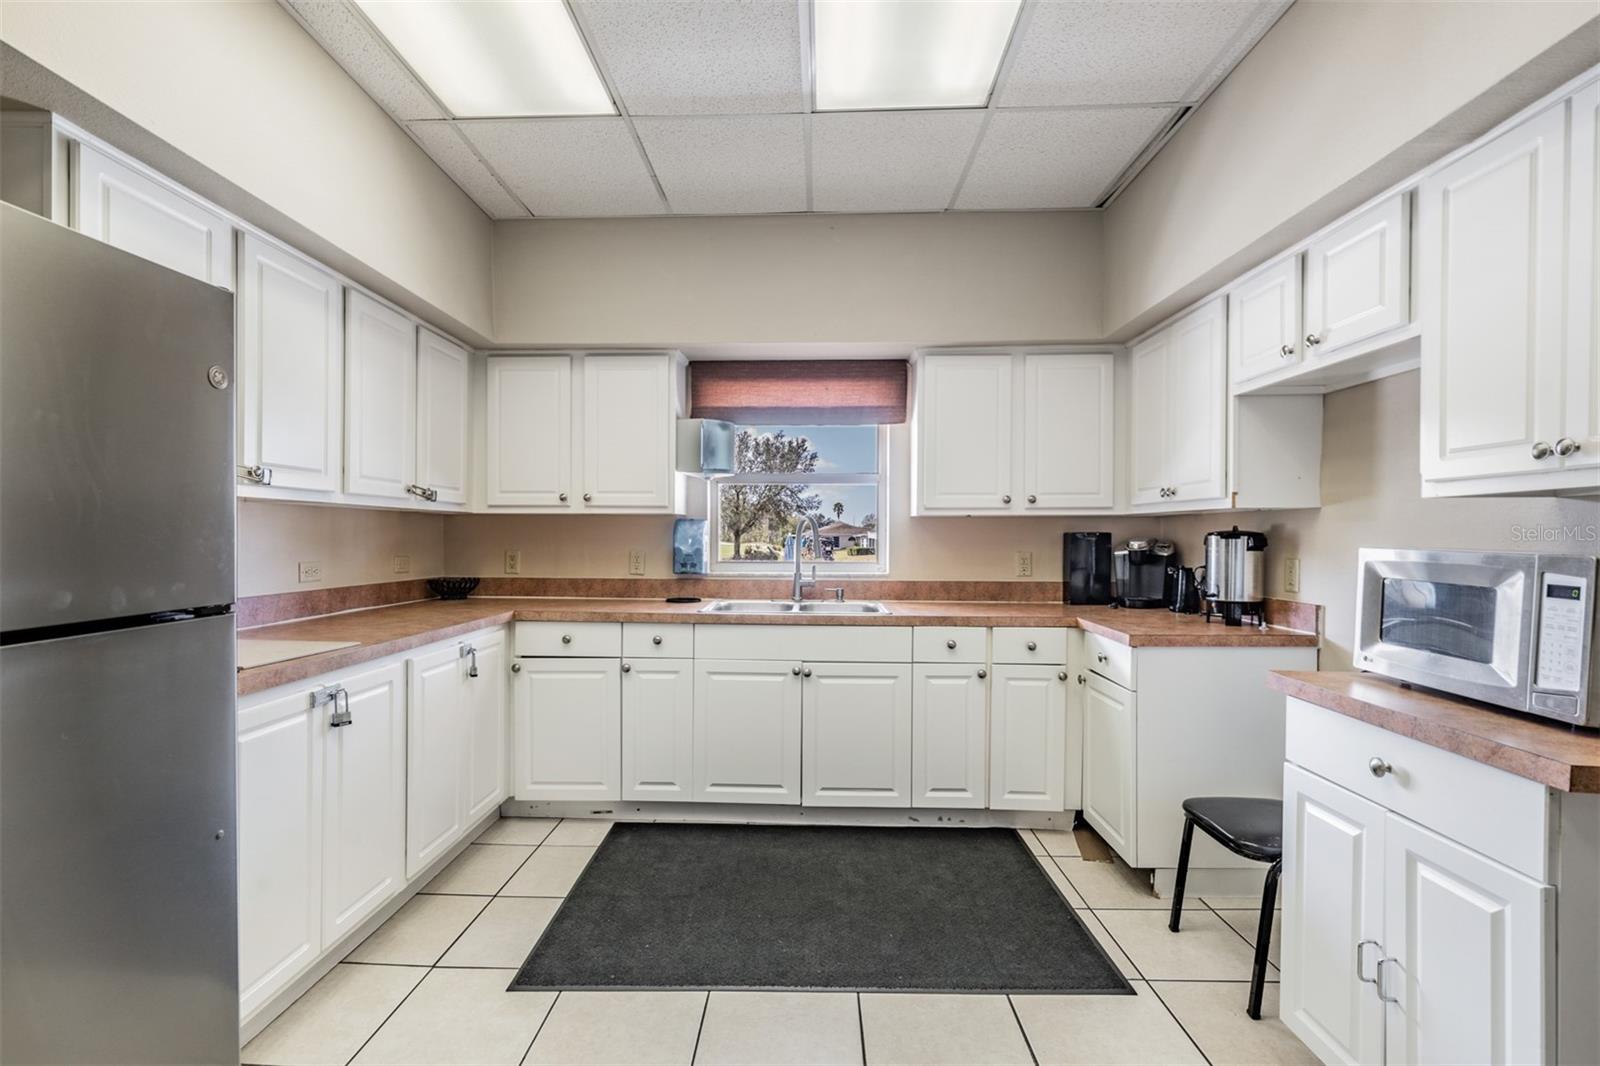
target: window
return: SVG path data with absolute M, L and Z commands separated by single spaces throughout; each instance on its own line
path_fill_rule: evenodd
M 887 573 L 887 543 L 878 518 L 885 512 L 886 429 L 875 425 L 825 426 L 773 425 L 741 425 L 736 430 L 735 473 L 713 481 L 712 538 L 715 544 L 713 570 L 724 572 L 772 571 L 792 567 L 802 515 L 812 516 L 819 527 L 815 546 L 807 526 L 799 547 L 801 561 L 824 572 L 875 574 Z

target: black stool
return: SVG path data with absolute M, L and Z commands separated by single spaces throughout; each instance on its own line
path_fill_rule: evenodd
M 1283 806 L 1281 800 L 1243 797 L 1199 797 L 1185 800 L 1183 806 L 1186 817 L 1177 869 L 1169 927 L 1174 933 L 1179 931 L 1185 885 L 1194 828 L 1198 825 L 1205 833 L 1229 851 L 1242 857 L 1270 864 L 1265 880 L 1247 1012 L 1252 1019 L 1259 1020 L 1269 949 L 1278 882 L 1282 865 L 1282 828 Z

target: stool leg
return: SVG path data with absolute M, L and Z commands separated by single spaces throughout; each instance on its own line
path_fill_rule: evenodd
M 1282 864 L 1281 859 L 1271 865 L 1267 872 L 1259 921 L 1254 963 L 1247 1013 L 1254 1020 L 1259 1020 L 1265 975 L 1269 960 L 1269 952 L 1277 887 Z
M 1186 816 L 1181 842 L 1179 859 L 1175 879 L 1173 899 L 1168 928 L 1173 932 L 1179 931 L 1187 872 L 1194 828 L 1194 820 Z

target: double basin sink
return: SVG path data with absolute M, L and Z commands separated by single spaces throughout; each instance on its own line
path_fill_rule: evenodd
M 893 613 L 881 603 L 867 601 L 851 602 L 827 601 L 754 600 L 716 600 L 701 609 L 701 613 L 753 615 L 821 615 L 844 616 L 885 615 Z

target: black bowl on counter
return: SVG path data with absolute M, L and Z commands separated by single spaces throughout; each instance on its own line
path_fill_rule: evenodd
M 457 600 L 466 599 L 480 583 L 480 577 L 439 577 L 427 579 L 427 588 L 442 600 Z

